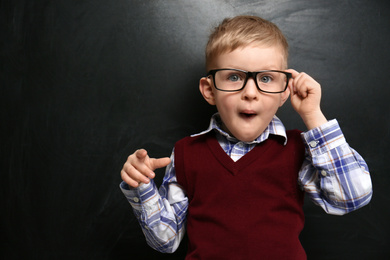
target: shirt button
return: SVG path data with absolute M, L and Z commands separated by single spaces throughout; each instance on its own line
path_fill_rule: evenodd
M 321 173 L 322 176 L 325 177 L 327 176 L 327 172 L 324 170 L 322 170 Z
M 139 202 L 139 198 L 138 197 L 134 197 L 133 200 L 134 202 L 138 203 Z
M 309 141 L 309 146 L 312 148 L 314 148 L 318 145 L 319 141 L 311 141 L 310 143 Z

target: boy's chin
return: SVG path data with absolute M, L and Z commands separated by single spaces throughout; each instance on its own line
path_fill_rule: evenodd
M 235 138 L 243 142 L 251 142 L 258 138 L 264 131 L 266 128 L 265 126 L 264 128 L 250 129 L 246 129 L 249 131 L 238 131 L 238 133 L 234 133 L 237 135 L 233 135 Z
M 263 129 L 262 130 L 258 129 L 258 131 L 252 131 L 248 129 L 248 131 L 236 131 L 234 132 L 230 131 L 223 123 L 222 127 L 222 131 L 223 130 L 231 136 L 243 142 L 252 142 L 262 134 L 266 127 Z

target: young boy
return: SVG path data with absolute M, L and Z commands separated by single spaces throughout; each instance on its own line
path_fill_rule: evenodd
M 176 250 L 186 230 L 189 240 L 187 259 L 306 259 L 306 255 L 298 239 L 304 223 L 302 206 L 304 191 L 329 214 L 341 215 L 357 209 L 369 203 L 372 193 L 371 180 L 366 163 L 358 153 L 348 146 L 336 120 L 327 121 L 320 109 L 321 88 L 319 84 L 307 74 L 287 69 L 288 47 L 287 41 L 275 24 L 257 17 L 248 16 L 240 16 L 230 19 L 225 19 L 212 33 L 206 48 L 206 58 L 207 76 L 200 79 L 199 89 L 206 101 L 217 107 L 218 113 L 213 116 L 209 127 L 206 131 L 178 141 L 170 158 L 151 159 L 145 150 L 138 150 L 128 158 L 121 172 L 122 182 L 120 186 L 131 205 L 150 246 L 161 252 L 172 252 Z M 286 131 L 282 122 L 274 115 L 289 97 L 293 107 L 301 117 L 308 129 L 305 133 Z M 159 191 L 153 181 L 155 169 L 167 166 L 166 173 Z

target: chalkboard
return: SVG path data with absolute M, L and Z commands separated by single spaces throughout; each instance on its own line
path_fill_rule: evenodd
M 148 247 L 130 206 L 119 189 L 120 171 L 129 154 L 139 148 L 146 148 L 152 157 L 169 156 L 175 142 L 181 138 L 205 129 L 215 109 L 205 102 L 198 91 L 198 80 L 205 74 L 204 49 L 209 33 L 223 18 L 243 14 L 257 15 L 276 23 L 285 34 L 290 44 L 290 67 L 308 73 L 321 83 L 323 91 L 322 108 L 328 119 L 337 118 L 350 145 L 366 159 L 372 176 L 374 195 L 369 206 L 341 217 L 328 215 L 308 200 L 304 204 L 306 223 L 300 239 L 310 259 L 390 259 L 390 212 L 388 190 L 390 183 L 388 159 L 390 135 L 389 105 L 390 87 L 389 67 L 390 61 L 390 2 L 382 0 L 331 1 L 285 0 L 260 1 L 236 0 L 195 1 L 119 0 L 114 1 L 0 0 L 0 62 L 1 204 L 0 259 L 183 259 L 186 251 L 186 242 L 173 254 L 161 254 Z M 306 129 L 288 102 L 277 114 L 288 128 Z M 156 183 L 161 183 L 164 172 L 159 169 Z

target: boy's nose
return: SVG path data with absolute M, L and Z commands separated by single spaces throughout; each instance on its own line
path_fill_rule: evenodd
M 249 78 L 243 90 L 242 91 L 242 98 L 247 100 L 258 99 L 260 92 L 257 87 L 255 81 L 251 78 Z

